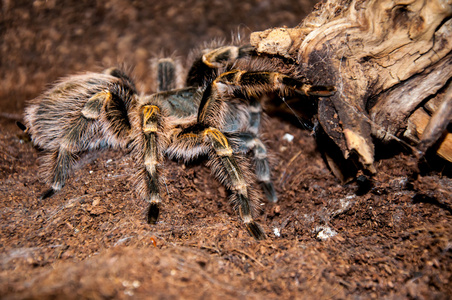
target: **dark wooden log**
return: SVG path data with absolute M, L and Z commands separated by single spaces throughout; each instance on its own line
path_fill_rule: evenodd
M 447 128 L 452 119 L 452 82 L 452 0 L 330 0 L 319 4 L 296 28 L 276 28 L 251 34 L 251 42 L 261 54 L 283 57 L 292 61 L 309 78 L 316 84 L 336 85 L 338 92 L 328 99 L 320 99 L 318 113 L 320 123 L 324 130 L 340 149 L 346 160 L 355 153 L 363 169 L 373 174 L 376 170 L 374 164 L 375 149 L 373 139 L 408 141 L 417 155 L 422 156 L 428 148 L 435 146 L 439 155 L 452 162 L 452 135 Z

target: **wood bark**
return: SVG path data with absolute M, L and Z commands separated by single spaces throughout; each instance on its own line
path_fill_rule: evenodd
M 447 130 L 452 118 L 452 18 L 452 0 L 330 0 L 321 3 L 296 28 L 275 28 L 251 34 L 251 44 L 263 55 L 280 56 L 292 62 L 309 78 L 316 84 L 333 85 L 337 86 L 337 93 L 332 97 L 319 99 L 318 119 L 325 132 L 337 145 L 346 159 L 355 154 L 363 168 L 373 174 L 376 170 L 374 164 L 375 149 L 373 139 L 407 141 L 411 144 L 416 155 L 423 156 L 426 150 L 434 146 L 438 154 L 452 162 L 452 134 Z

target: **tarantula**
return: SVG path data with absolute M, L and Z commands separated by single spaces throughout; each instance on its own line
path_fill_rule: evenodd
M 158 92 L 151 95 L 139 95 L 132 80 L 121 70 L 113 68 L 100 73 L 88 73 L 65 78 L 31 102 L 25 111 L 25 127 L 34 144 L 44 151 L 42 168 L 46 181 L 51 187 L 41 195 L 41 199 L 49 197 L 63 187 L 72 167 L 82 152 L 108 147 L 117 148 L 130 148 L 138 169 L 136 173 L 137 193 L 148 202 L 147 219 L 148 223 L 156 223 L 159 215 L 162 198 L 161 178 L 162 164 L 165 156 L 188 162 L 205 155 L 211 169 L 216 178 L 230 190 L 232 199 L 249 233 L 256 239 L 264 239 L 266 235 L 261 227 L 253 218 L 253 212 L 258 200 L 251 183 L 257 179 L 269 201 L 276 202 L 277 196 L 271 180 L 266 148 L 259 138 L 259 128 L 262 110 L 258 97 L 265 93 L 276 92 L 283 96 L 287 94 L 299 94 L 311 96 L 330 96 L 336 88 L 328 86 L 313 86 L 303 77 L 295 78 L 270 70 L 255 70 L 243 68 L 253 64 L 236 64 L 241 60 L 248 60 L 256 54 L 251 46 L 227 46 L 205 51 L 194 62 L 188 73 L 186 88 L 175 89 L 176 67 L 172 59 L 161 59 L 158 64 Z M 254 150 L 255 180 L 250 174 L 248 165 L 241 155 Z

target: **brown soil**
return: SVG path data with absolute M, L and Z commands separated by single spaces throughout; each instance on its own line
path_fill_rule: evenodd
M 241 27 L 246 33 L 275 26 L 295 26 L 311 8 L 312 4 L 295 1 L 214 1 L 168 1 L 164 4 L 146 4 L 119 0 L 101 1 L 65 1 L 64 7 L 56 0 L 42 1 L 2 1 L 0 21 L 1 48 L 0 89 L 0 195 L 1 199 L 0 266 L 0 297 L 7 299 L 56 299 L 155 298 L 161 299 L 274 298 L 382 298 L 447 299 L 452 297 L 452 183 L 449 164 L 439 161 L 432 172 L 428 167 L 419 174 L 413 172 L 416 164 L 412 155 L 394 152 L 379 156 L 378 171 L 370 188 L 361 193 L 357 183 L 342 185 L 329 172 L 309 132 L 277 118 L 270 118 L 263 131 L 272 155 L 273 177 L 279 196 L 278 204 L 263 203 L 259 221 L 268 233 L 268 240 L 258 242 L 249 236 L 228 202 L 228 193 L 210 174 L 209 170 L 203 163 L 186 166 L 169 160 L 166 164 L 167 195 L 159 223 L 153 226 L 145 223 L 143 212 L 147 204 L 137 198 L 130 180 L 132 160 L 126 153 L 110 150 L 86 155 L 63 190 L 49 199 L 38 201 L 37 197 L 46 187 L 39 178 L 38 151 L 18 137 L 21 133 L 14 122 L 21 117 L 26 100 L 35 97 L 51 82 L 60 76 L 86 70 L 93 70 L 123 62 L 130 66 L 143 92 L 152 91 L 148 60 L 156 53 L 187 55 L 190 49 L 214 38 L 229 38 L 231 30 Z M 285 132 L 294 135 L 292 143 L 283 139 Z

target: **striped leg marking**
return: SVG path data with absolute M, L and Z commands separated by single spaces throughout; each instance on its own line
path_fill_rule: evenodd
M 265 239 L 266 235 L 260 225 L 253 220 L 251 204 L 248 195 L 248 185 L 246 182 L 242 172 L 237 163 L 234 157 L 232 148 L 231 148 L 227 139 L 218 129 L 212 128 L 208 128 L 203 133 L 203 135 L 208 137 L 211 142 L 214 149 L 221 162 L 222 166 L 225 170 L 228 176 L 230 187 L 233 192 L 237 202 L 240 216 L 244 223 L 249 233 L 255 238 L 259 240 Z
M 159 159 L 160 155 L 158 152 L 157 140 L 158 122 L 160 110 L 159 107 L 152 105 L 147 105 L 142 107 L 142 129 L 144 141 L 143 150 L 143 162 L 145 169 L 145 173 L 142 177 L 146 200 L 150 202 L 147 213 L 147 219 L 148 223 L 155 224 L 157 221 L 159 216 L 161 199 L 160 193 L 159 170 Z

